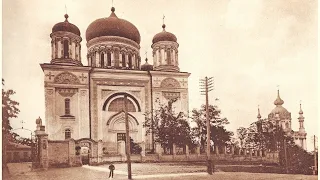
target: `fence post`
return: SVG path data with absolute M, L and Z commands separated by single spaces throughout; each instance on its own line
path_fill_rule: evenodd
M 197 156 L 200 156 L 200 146 L 197 146 L 196 148 L 196 152 Z
M 189 146 L 187 144 L 186 147 L 184 148 L 186 148 L 185 153 L 187 160 L 189 156 Z
M 234 155 L 235 148 L 234 145 L 231 145 L 231 154 Z
M 219 146 L 215 146 L 216 150 L 216 154 L 219 155 Z
M 45 126 L 40 126 L 40 129 L 35 131 L 35 134 L 38 140 L 38 159 L 37 166 L 39 166 L 34 168 L 40 168 L 47 169 L 49 167 L 48 152 L 48 134 L 45 133 Z

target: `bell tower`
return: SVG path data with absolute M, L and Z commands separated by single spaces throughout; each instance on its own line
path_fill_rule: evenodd
M 76 26 L 68 21 L 69 16 L 66 13 L 64 16 L 66 21 L 58 23 L 52 27 L 52 33 L 50 34 L 51 40 L 52 57 L 51 64 L 70 65 L 78 66 L 82 66 L 81 59 L 81 44 L 82 39 L 80 36 L 80 31 L 77 26 Z

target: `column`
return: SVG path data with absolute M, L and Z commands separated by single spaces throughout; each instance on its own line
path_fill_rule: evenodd
M 162 149 L 161 144 L 157 143 L 155 143 L 156 152 L 160 157 L 162 154 Z
M 254 150 L 254 156 L 256 156 L 257 158 L 258 154 L 258 150 Z
M 119 66 L 121 69 L 122 65 L 122 59 L 123 61 L 122 56 L 123 55 L 120 51 L 119 56 Z
M 72 49 L 71 47 L 70 51 L 71 57 L 70 55 L 71 58 L 76 60 L 76 47 L 75 42 L 71 42 L 71 45 Z
M 189 147 L 190 146 L 186 145 L 186 157 L 189 157 Z
M 219 146 L 214 146 L 216 151 L 216 154 L 219 155 Z
M 172 53 L 173 51 L 172 55 L 173 65 L 176 66 L 176 56 L 175 58 L 176 53 L 174 52 L 176 52 L 173 48 L 173 50 Z
M 62 58 L 63 51 L 62 53 L 63 49 L 62 51 L 62 38 L 59 38 L 57 42 L 58 48 L 58 55 L 57 53 L 58 57 L 58 58 Z
M 252 157 L 252 149 L 250 147 L 249 152 L 249 156 Z
M 51 59 L 54 59 L 54 54 L 55 56 L 54 49 L 54 40 L 52 38 L 51 44 L 51 48 L 52 54 L 51 55 Z
M 81 63 L 81 45 L 79 41 L 78 46 L 79 52 L 78 50 L 79 56 L 78 54 L 79 59 L 78 59 Z
M 176 154 L 176 144 L 173 144 L 173 148 L 172 151 L 174 157 Z
M 99 60 L 100 60 L 99 54 L 96 50 L 95 55 L 96 68 L 97 67 L 101 67 L 100 64 Z
M 176 59 L 175 57 L 176 61 L 176 66 L 179 66 L 178 56 L 178 52 L 176 52 Z
M 125 54 L 125 64 L 128 69 L 129 67 L 129 61 L 128 54 Z M 131 61 L 131 63 L 132 63 L 132 62 Z
M 234 155 L 234 151 L 235 151 L 234 145 L 231 145 L 231 154 Z
M 157 47 L 156 52 L 156 60 L 159 67 L 162 63 L 161 62 L 161 57 L 159 49 Z
M 115 67 L 115 51 L 111 51 L 111 67 Z
M 138 61 L 135 54 L 133 54 L 131 58 L 132 58 L 132 60 L 133 68 L 131 69 L 138 69 Z
M 262 150 L 259 150 L 259 156 L 262 157 Z
M 165 60 L 165 56 L 164 49 L 162 48 L 160 48 L 161 58 L 161 64 L 164 65 L 166 64 Z
M 158 62 L 157 63 L 156 51 L 154 49 L 152 53 L 153 53 L 153 61 L 154 67 L 156 67 Z
M 197 146 L 196 149 L 196 153 L 199 157 L 200 153 L 200 146 Z

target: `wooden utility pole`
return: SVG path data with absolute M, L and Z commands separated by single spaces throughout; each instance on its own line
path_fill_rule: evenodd
M 126 144 L 125 142 L 126 148 L 127 165 L 128 171 L 128 179 L 131 180 L 132 178 L 131 168 L 130 149 L 130 144 L 129 127 L 128 117 L 127 102 L 127 96 L 125 93 L 124 98 L 124 105 L 125 119 L 126 135 Z
M 199 86 L 203 86 L 200 88 L 205 90 L 200 92 L 204 93 L 206 94 L 201 94 L 206 96 L 206 117 L 207 135 L 207 170 L 208 174 L 212 174 L 213 166 L 213 164 L 211 160 L 211 151 L 210 134 L 210 126 L 209 109 L 209 104 L 208 93 L 212 90 L 213 84 L 213 77 L 208 78 L 206 76 L 204 80 L 200 80 L 201 85 Z
M 317 159 L 316 144 L 316 138 L 315 134 L 313 138 L 314 146 L 314 164 L 313 175 L 316 175 L 317 167 Z

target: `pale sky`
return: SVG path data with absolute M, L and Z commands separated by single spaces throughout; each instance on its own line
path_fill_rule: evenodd
M 216 98 L 220 98 L 219 105 L 224 117 L 228 118 L 230 122 L 226 129 L 234 131 L 240 126 L 247 126 L 257 118 L 257 106 L 260 105 L 261 114 L 264 119 L 271 111 L 275 107 L 273 103 L 277 94 L 277 85 L 280 85 L 280 95 L 284 102 L 284 106 L 292 115 L 292 124 L 293 130 L 298 130 L 298 121 L 299 103 L 301 99 L 305 118 L 305 126 L 307 133 L 307 150 L 313 150 L 311 136 L 318 133 L 317 124 L 318 115 L 317 102 L 318 97 L 317 90 L 318 86 L 317 65 L 318 48 L 317 43 L 317 9 L 318 5 L 316 0 L 183 0 L 114 0 L 115 12 L 119 18 L 127 19 L 137 27 L 141 35 L 140 52 L 141 58 L 145 59 L 145 51 L 149 52 L 148 57 L 151 61 L 151 46 L 153 36 L 162 30 L 162 16 L 165 15 L 166 30 L 176 35 L 179 45 L 179 62 L 181 71 L 190 72 L 189 85 L 189 109 L 198 108 L 205 102 L 205 97 L 200 95 L 199 88 L 199 79 L 208 76 L 214 76 L 215 82 L 215 90 L 210 93 L 210 101 Z M 20 103 L 19 107 L 21 111 L 17 119 L 13 119 L 12 124 L 15 129 L 21 127 L 21 120 L 27 122 L 23 125 L 28 129 L 35 130 L 35 120 L 39 115 L 44 121 L 44 76 L 39 63 L 50 63 L 51 53 L 50 35 L 53 25 L 64 20 L 66 4 L 69 21 L 79 27 L 83 40 L 81 44 L 82 48 L 82 63 L 87 66 L 85 32 L 90 23 L 99 18 L 110 16 L 111 0 L 58 0 L 52 1 L 46 0 L 3 0 L 2 28 L 3 42 L 3 65 L 2 74 L 5 81 L 5 89 L 13 88 L 17 93 L 13 98 Z

